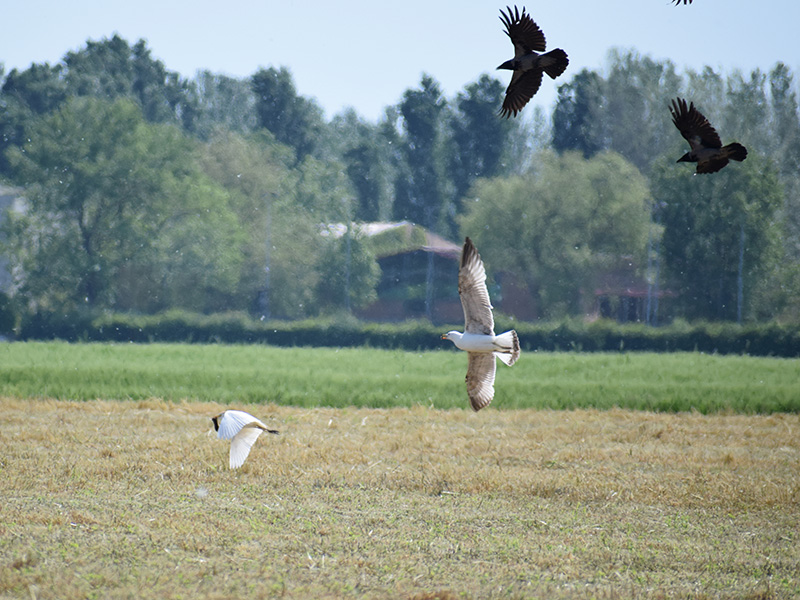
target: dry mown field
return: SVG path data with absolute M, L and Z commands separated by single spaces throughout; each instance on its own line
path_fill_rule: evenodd
M 299 409 L 269 405 L 245 407 L 282 431 L 280 436 L 261 436 L 241 471 L 227 470 L 228 444 L 209 435 L 209 417 L 225 407 L 208 403 L 120 402 L 67 402 L 0 399 L 0 598 L 229 598 L 281 596 L 293 598 L 359 597 L 374 598 L 788 598 L 800 596 L 800 415 L 751 416 L 647 413 L 623 411 L 483 411 L 416 409 Z

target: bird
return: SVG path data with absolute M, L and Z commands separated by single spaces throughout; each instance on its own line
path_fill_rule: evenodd
M 670 0 L 672 1 L 676 4 L 674 5 L 680 5 L 681 1 L 682 1 L 684 5 L 692 3 L 692 0 Z
M 238 410 L 227 410 L 211 418 L 219 439 L 231 439 L 229 462 L 230 469 L 237 469 L 243 465 L 248 456 L 253 445 L 262 432 L 278 434 L 278 431 L 267 428 L 260 420 L 246 412 Z
M 458 288 L 465 319 L 464 333 L 456 331 L 450 331 L 442 335 L 442 339 L 450 340 L 460 349 L 468 352 L 468 366 L 465 380 L 468 394 L 472 409 L 476 412 L 490 404 L 494 395 L 494 384 L 496 369 L 496 357 L 509 366 L 513 365 L 520 356 L 520 346 L 517 334 L 513 329 L 495 336 L 492 308 L 486 284 L 486 271 L 482 260 L 471 238 L 467 237 L 462 250 L 458 278 Z
M 514 58 L 502 63 L 497 69 L 513 70 L 513 74 L 502 105 L 500 116 L 507 118 L 512 115 L 516 116 L 539 89 L 543 72 L 553 79 L 563 74 L 569 63 L 568 56 L 564 50 L 558 49 L 542 54 L 546 47 L 545 35 L 523 8 L 521 14 L 515 5 L 513 12 L 507 5 L 507 14 L 501 9 L 500 21 L 505 25 L 506 32 L 514 46 Z
M 696 173 L 702 174 L 717 172 L 727 165 L 729 160 L 742 161 L 747 157 L 747 151 L 744 146 L 736 142 L 723 146 L 717 132 L 704 115 L 699 112 L 691 102 L 688 106 L 686 100 L 677 97 L 672 103 L 670 110 L 673 122 L 682 135 L 689 143 L 691 150 L 675 162 L 697 162 Z

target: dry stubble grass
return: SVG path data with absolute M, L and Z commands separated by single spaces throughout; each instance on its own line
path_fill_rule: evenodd
M 0 398 L 0 598 L 171 597 L 175 598 L 286 597 L 446 597 L 577 597 L 786 598 L 800 595 L 800 415 L 750 416 L 581 411 L 482 411 L 415 409 L 301 409 L 268 405 L 247 408 L 281 430 L 281 436 L 262 436 L 241 471 L 226 470 L 228 444 L 209 436 L 209 417 L 225 407 L 206 403 L 37 401 Z

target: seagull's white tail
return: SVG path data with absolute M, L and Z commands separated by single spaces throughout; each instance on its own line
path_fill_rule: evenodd
M 495 337 L 494 343 L 497 350 L 493 354 L 508 366 L 512 366 L 520 356 L 520 346 L 517 334 L 514 330 L 510 330 Z

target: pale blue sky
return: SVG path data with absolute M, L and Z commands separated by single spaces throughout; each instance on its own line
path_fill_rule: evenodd
M 511 74 L 494 70 L 513 53 L 498 17 L 502 2 L 460 0 L 384 2 L 372 0 L 308 0 L 300 4 L 283 0 L 244 0 L 176 2 L 161 0 L 114 2 L 107 0 L 3 0 L 0 4 L 0 59 L 7 72 L 14 67 L 25 69 L 33 62 L 58 62 L 66 51 L 82 48 L 87 39 L 99 40 L 117 33 L 132 43 L 144 37 L 154 57 L 163 61 L 167 68 L 191 78 L 200 68 L 239 77 L 251 76 L 259 67 L 286 66 L 292 71 L 299 93 L 317 99 L 329 118 L 349 105 L 372 121 L 377 120 L 385 106 L 398 102 L 406 88 L 417 86 L 424 71 L 434 76 L 449 98 L 483 73 L 493 73 L 506 84 Z M 737 68 L 747 72 L 756 67 L 768 70 L 778 61 L 786 63 L 800 80 L 800 0 L 695 0 L 692 5 L 673 6 L 668 0 L 539 0 L 523 3 L 547 36 L 548 48 L 562 47 L 570 57 L 570 69 L 554 83 L 547 78 L 533 102 L 550 109 L 556 97 L 556 87 L 584 67 L 599 69 L 604 66 L 609 48 L 635 49 L 656 59 L 671 59 L 681 69 L 708 66 L 727 71 Z

